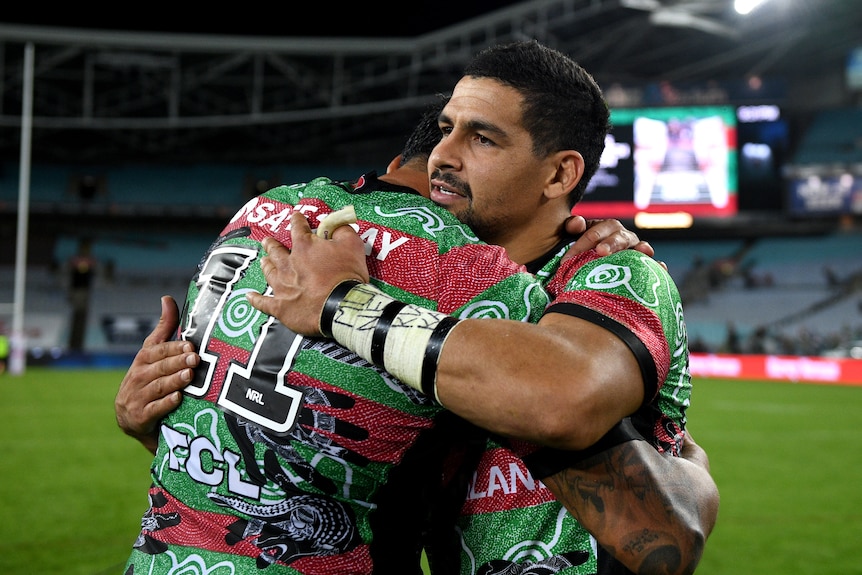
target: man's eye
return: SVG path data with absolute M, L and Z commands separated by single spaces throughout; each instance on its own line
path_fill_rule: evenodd
M 483 145 L 493 145 L 494 142 L 488 138 L 478 133 L 477 138 L 478 142 Z

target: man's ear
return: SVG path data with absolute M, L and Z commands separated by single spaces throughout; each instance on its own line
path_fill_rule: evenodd
M 567 195 L 573 190 L 583 176 L 585 168 L 585 163 L 583 157 L 579 152 L 572 150 L 565 150 L 557 153 L 554 157 L 556 169 L 551 184 L 548 188 L 546 194 L 550 198 L 555 198 Z
M 400 154 L 393 158 L 388 165 L 386 169 L 386 173 L 388 174 L 399 168 L 401 165 L 401 160 L 402 156 Z

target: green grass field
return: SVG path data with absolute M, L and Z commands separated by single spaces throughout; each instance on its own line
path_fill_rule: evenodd
M 698 572 L 707 575 L 779 573 L 783 575 L 862 575 L 858 545 L 862 538 L 862 462 L 859 457 L 862 440 L 862 387 L 851 387 L 714 380 L 696 380 L 689 420 L 692 432 L 710 454 L 712 471 L 723 497 L 719 519 Z M 147 505 L 149 453 L 117 429 L 113 413 L 113 399 L 123 372 L 116 371 L 28 369 L 24 376 L 0 376 L 0 414 L 3 455 L 0 459 L 0 573 L 7 575 L 120 575 Z

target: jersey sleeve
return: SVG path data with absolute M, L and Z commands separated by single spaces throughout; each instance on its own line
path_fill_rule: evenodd
M 655 260 L 633 250 L 625 250 L 605 257 L 589 252 L 564 262 L 547 287 L 554 301 L 545 311 L 571 315 L 604 327 L 622 339 L 632 351 L 640 365 L 645 387 L 644 404 L 639 415 L 633 416 L 634 423 L 645 436 L 658 438 L 659 449 L 669 449 L 675 452 L 680 449 L 685 420 L 685 411 L 690 400 L 691 386 L 688 364 L 688 343 L 679 293 L 671 277 Z

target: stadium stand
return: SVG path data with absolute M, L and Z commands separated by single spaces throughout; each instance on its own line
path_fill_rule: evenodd
M 658 255 L 668 263 L 671 272 L 681 287 L 689 335 L 694 347 L 707 351 L 763 351 L 761 340 L 768 336 L 773 342 L 767 351 L 794 354 L 816 354 L 826 348 L 859 335 L 862 310 L 862 233 L 840 232 L 814 237 L 772 237 L 746 243 L 744 248 L 732 243 L 715 245 L 705 242 L 687 242 L 684 248 L 694 254 L 706 254 L 701 265 L 676 271 L 673 259 L 663 257 L 664 244 L 655 245 Z M 731 349 L 734 340 L 738 341 L 738 349 Z
M 158 214 L 167 211 L 173 215 L 181 215 L 191 207 L 210 212 L 220 210 L 226 216 L 231 214 L 250 197 L 280 183 L 302 182 L 324 174 L 336 178 L 351 178 L 357 176 L 357 167 L 330 165 L 264 165 L 207 163 L 174 165 L 166 163 L 155 165 L 70 165 L 41 163 L 34 166 L 31 172 L 29 197 L 33 211 L 81 208 L 106 208 L 117 211 L 150 213 L 155 207 Z M 17 165 L 6 163 L 0 166 L 0 204 L 15 205 L 18 200 L 19 169 Z
M 846 164 L 862 164 L 862 107 L 825 110 L 818 112 L 801 139 L 793 163 L 800 166 Z

